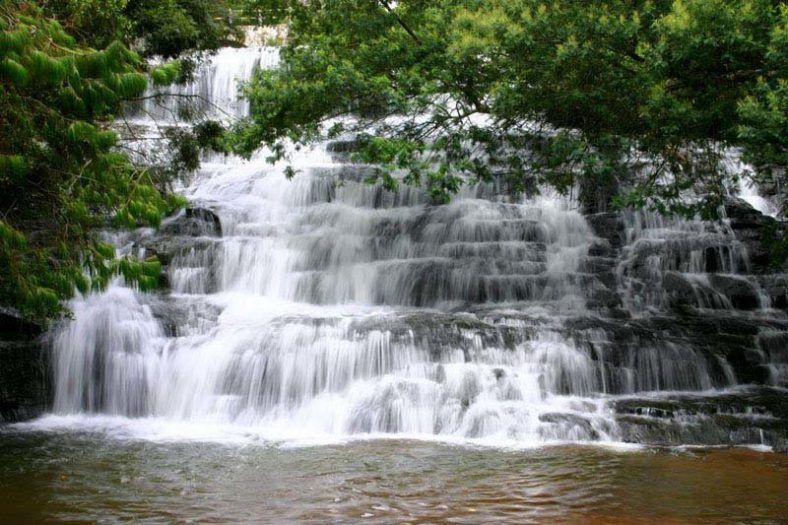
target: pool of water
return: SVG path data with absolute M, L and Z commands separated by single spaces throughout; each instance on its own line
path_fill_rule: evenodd
M 562 523 L 785 523 L 788 518 L 788 455 L 745 449 L 666 450 L 565 446 L 521 450 L 460 446 L 432 442 L 380 439 L 319 446 L 299 446 L 122 440 L 95 433 L 20 431 L 7 428 L 0 432 L 0 515 L 5 523 L 32 523 L 49 521 L 166 523 L 206 523 L 249 522 L 262 523 Z

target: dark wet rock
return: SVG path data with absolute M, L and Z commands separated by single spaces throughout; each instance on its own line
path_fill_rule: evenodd
M 696 292 L 696 286 L 689 281 L 687 277 L 677 272 L 668 272 L 663 276 L 662 287 L 667 294 L 669 299 L 669 303 L 673 308 L 688 305 L 696 306 L 698 302 L 698 298 Z
M 714 289 L 728 298 L 732 306 L 738 310 L 754 310 L 760 307 L 760 298 L 758 292 L 753 284 L 744 277 L 727 275 L 711 274 L 708 278 Z
M 761 298 L 755 284 L 743 276 L 712 274 L 701 276 L 676 272 L 665 272 L 662 281 L 662 287 L 667 295 L 669 306 L 680 310 L 684 307 L 690 307 L 718 309 L 733 309 L 747 311 L 759 309 L 761 305 Z
M 34 323 L 25 320 L 12 309 L 0 308 L 0 422 L 13 422 L 22 421 L 36 417 L 51 407 L 51 376 L 49 368 L 49 353 L 41 339 L 42 327 Z
M 764 215 L 759 211 L 754 208 L 744 200 L 736 197 L 728 197 L 724 204 L 726 217 L 731 221 L 731 226 L 735 229 L 743 229 L 753 227 L 757 227 L 763 224 Z
M 182 336 L 194 329 L 206 323 L 215 323 L 221 313 L 221 308 L 204 302 L 197 296 L 193 298 L 181 297 L 176 300 L 169 296 L 151 297 L 149 304 L 154 315 L 160 322 L 168 337 L 175 337 Z
M 602 239 L 591 244 L 589 248 L 588 255 L 592 257 L 605 257 L 610 258 L 615 260 L 616 252 L 608 240 Z
M 605 274 L 614 275 L 614 271 L 617 265 L 617 260 L 611 257 L 589 256 L 581 260 L 579 271 L 581 272 L 599 274 Z M 615 284 L 614 282 L 610 284 Z
M 613 209 L 613 199 L 620 191 L 620 186 L 618 180 L 614 177 L 606 177 L 602 178 L 580 178 L 578 192 L 578 200 L 586 214 L 593 214 L 606 212 Z
M 621 298 L 617 291 L 603 287 L 602 287 L 595 290 L 589 294 L 586 305 L 589 309 L 596 310 L 611 310 L 618 309 L 622 304 Z
M 460 349 L 467 355 L 474 347 L 476 337 L 483 346 L 511 347 L 518 341 L 508 328 L 497 327 L 469 314 L 449 314 L 434 312 L 413 312 L 387 316 L 375 316 L 354 321 L 351 330 L 354 336 L 363 336 L 373 331 L 383 332 L 390 335 L 392 342 L 407 345 L 415 343 L 421 347 L 430 349 L 434 361 L 440 361 L 446 354 Z
M 768 297 L 772 308 L 788 310 L 788 277 L 784 274 L 778 274 L 776 275 L 762 275 L 754 276 L 761 288 Z
M 24 318 L 16 309 L 0 306 L 0 338 L 9 338 L 13 340 L 34 338 L 42 334 L 45 329 L 40 325 Z
M 141 230 L 136 233 L 134 240 L 136 255 L 147 257 L 156 256 L 163 266 L 161 289 L 169 289 L 177 284 L 181 293 L 210 293 L 216 290 L 217 282 L 216 254 L 222 232 L 220 220 L 214 212 L 205 208 L 189 208 L 166 220 L 158 231 L 148 230 Z
M 779 420 L 788 432 L 788 393 L 781 389 L 765 387 L 748 387 L 729 391 L 714 395 L 694 395 L 688 394 L 659 396 L 652 398 L 637 398 L 621 399 L 614 402 L 612 407 L 620 414 L 648 415 L 661 418 L 673 418 L 680 414 L 691 415 L 728 415 L 737 414 L 747 416 L 766 416 Z
M 730 260 L 732 255 L 729 246 L 721 245 L 707 246 L 703 251 L 703 268 L 706 273 L 713 273 L 724 272 L 726 267 L 726 262 Z
M 763 330 L 759 335 L 757 341 L 757 348 L 761 349 L 770 368 L 771 383 L 784 388 L 788 388 L 788 332 L 784 332 L 775 330 Z
M 312 172 L 316 177 L 316 184 L 329 182 L 335 184 L 343 182 L 353 182 L 366 184 L 367 180 L 380 174 L 382 170 L 375 166 L 363 164 L 343 164 L 335 166 L 316 168 Z M 382 188 L 371 186 L 368 186 L 370 190 L 380 189 L 383 190 Z
M 723 387 L 728 384 L 730 372 L 734 374 L 737 382 L 744 384 L 773 384 L 775 368 L 783 360 L 788 361 L 782 352 L 783 334 L 788 333 L 788 319 L 744 317 L 735 312 L 721 312 L 689 313 L 682 316 L 665 315 L 631 319 L 613 319 L 609 317 L 578 317 L 564 320 L 565 333 L 580 345 L 589 345 L 598 360 L 604 361 L 605 381 L 609 393 L 626 393 L 626 374 L 621 375 L 623 370 L 654 366 L 644 359 L 654 359 L 664 365 L 673 360 L 703 360 L 716 387 Z
M 216 240 L 208 238 L 174 237 L 161 236 L 156 235 L 138 241 L 138 245 L 145 248 L 146 256 L 157 256 L 161 263 L 166 266 L 171 264 L 176 258 L 183 259 L 193 252 L 206 253 L 212 252 L 217 247 Z
M 183 210 L 173 217 L 166 219 L 162 224 L 159 230 L 159 235 L 164 236 L 186 236 L 197 237 L 202 236 L 221 237 L 222 233 L 221 222 L 217 214 L 208 209 L 204 208 L 194 207 Z
M 0 422 L 14 422 L 27 420 L 37 417 L 51 407 L 52 395 L 52 389 L 49 356 L 44 344 L 38 341 L 0 341 Z
M 329 142 L 326 147 L 326 150 L 332 153 L 343 154 L 350 154 L 359 151 L 361 147 L 361 142 L 354 139 L 349 139 L 345 140 L 337 140 Z
M 621 214 L 617 213 L 608 212 L 604 213 L 598 213 L 585 215 L 595 235 L 607 241 L 613 249 L 619 249 L 626 243 L 626 234 L 623 220 Z
M 788 392 L 782 389 L 750 387 L 713 395 L 690 395 L 660 396 L 652 398 L 631 398 L 614 401 L 611 406 L 617 414 L 616 418 L 625 441 L 665 446 L 690 445 L 726 445 L 763 444 L 784 451 L 788 442 Z
M 725 203 L 725 211 L 731 227 L 738 240 L 745 244 L 748 252 L 750 266 L 748 271 L 753 274 L 771 274 L 788 271 L 788 260 L 776 264 L 769 249 L 769 237 L 776 239 L 788 239 L 788 223 L 779 221 L 756 210 L 745 201 L 737 198 L 728 198 Z

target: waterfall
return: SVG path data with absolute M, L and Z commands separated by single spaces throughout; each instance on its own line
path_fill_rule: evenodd
M 249 104 L 239 93 L 243 81 L 250 78 L 254 71 L 259 68 L 270 68 L 277 65 L 279 54 L 277 48 L 265 47 L 249 47 L 245 48 L 223 48 L 207 58 L 200 64 L 194 79 L 184 84 L 161 87 L 153 86 L 148 89 L 140 103 L 131 107 L 130 117 L 135 123 L 149 124 L 153 121 L 166 125 L 187 121 L 195 112 L 204 116 L 224 121 L 245 117 L 249 112 Z
M 193 203 L 191 211 L 165 221 L 159 233 L 146 230 L 134 234 L 137 248 L 164 257 L 170 292 L 143 295 L 116 281 L 106 292 L 78 298 L 70 303 L 75 316 L 52 333 L 56 386 L 55 414 L 113 415 L 128 419 L 240 428 L 273 439 L 387 434 L 510 443 L 634 440 L 619 418 L 625 404 L 678 392 L 712 396 L 746 382 L 734 371 L 732 354 L 705 348 L 674 326 L 648 325 L 657 313 L 665 311 L 686 282 L 698 308 L 735 311 L 740 306 L 714 284 L 721 279 L 740 280 L 757 292 L 758 286 L 746 276 L 747 254 L 728 229 L 691 221 L 670 221 L 645 213 L 626 215 L 621 248 L 611 247 L 568 197 L 549 195 L 511 200 L 490 183 L 467 187 L 447 205 L 432 206 L 424 191 L 404 185 L 394 192 L 364 182 L 375 167 L 357 164 L 330 143 L 291 152 L 295 178 L 287 179 L 284 164 L 269 165 L 261 151 L 248 161 L 213 155 L 180 191 Z M 249 106 L 237 97 L 238 85 L 258 67 L 272 67 L 277 53 L 267 47 L 220 51 L 179 94 L 198 95 L 205 110 L 216 115 L 245 116 Z M 151 100 L 136 114 L 138 124 L 152 118 L 176 124 L 180 97 Z M 768 315 L 768 298 L 752 308 Z M 761 350 L 765 361 L 778 353 Z

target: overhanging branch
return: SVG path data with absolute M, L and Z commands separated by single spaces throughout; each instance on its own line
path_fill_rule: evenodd
M 415 33 L 402 19 L 394 10 L 391 6 L 388 0 L 379 0 L 379 2 L 390 15 L 395 18 L 398 23 L 409 35 L 417 44 L 421 45 L 421 41 Z

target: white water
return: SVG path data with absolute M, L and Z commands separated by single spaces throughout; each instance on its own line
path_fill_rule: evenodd
M 231 121 L 248 115 L 249 109 L 248 101 L 238 95 L 242 82 L 250 77 L 257 68 L 272 68 L 278 63 L 278 49 L 269 47 L 248 47 L 246 48 L 223 48 L 207 59 L 192 82 L 182 85 L 149 88 L 144 97 L 143 104 L 135 109 L 135 117 L 131 120 L 144 124 L 149 124 L 154 121 L 162 125 L 168 125 L 186 120 L 196 112 L 198 116 L 202 116 L 225 121 Z
M 567 334 L 562 319 L 586 315 L 586 299 L 601 285 L 581 267 L 592 244 L 598 241 L 571 201 L 557 196 L 512 202 L 487 185 L 467 188 L 447 206 L 430 206 L 422 191 L 404 186 L 394 194 L 363 182 L 372 168 L 338 161 L 321 146 L 294 153 L 292 163 L 299 173 L 292 181 L 284 177 L 284 165 L 269 166 L 262 151 L 249 162 L 212 156 L 182 191 L 194 204 L 214 209 L 221 219 L 222 237 L 203 236 L 183 238 L 168 271 L 173 293 L 165 298 L 137 293 L 118 282 L 106 292 L 72 301 L 75 318 L 53 333 L 56 383 L 55 415 L 40 420 L 39 426 L 113 429 L 121 435 L 166 439 L 266 439 L 305 442 L 384 434 L 503 444 L 525 444 L 581 440 L 618 441 L 618 429 L 605 400 L 610 395 L 666 390 L 708 390 L 736 384 L 728 363 L 709 362 L 703 355 L 677 343 L 626 350 L 612 348 L 604 330 L 583 331 L 580 338 Z M 196 82 L 179 92 L 197 94 L 236 118 L 249 111 L 245 102 L 234 99 L 238 83 L 275 56 L 271 50 L 253 49 L 221 51 Z M 662 230 L 678 236 L 684 227 L 642 225 L 633 217 L 630 244 Z M 632 289 L 630 309 L 662 305 L 662 298 Z M 720 255 L 727 272 L 736 272 L 744 257 L 735 247 Z M 177 110 L 178 98 L 145 109 L 160 120 Z M 687 267 L 668 268 L 651 258 L 660 277 L 667 270 L 702 273 L 689 252 Z M 606 364 L 603 352 L 623 352 L 619 367 Z M 695 242 L 698 231 L 689 227 L 681 242 Z M 725 241 L 728 232 L 711 232 Z
M 754 208 L 764 214 L 773 217 L 778 217 L 779 213 L 779 208 L 771 201 L 760 194 L 758 186 L 755 182 L 749 182 L 743 181 L 741 184 L 740 197 L 749 203 Z

